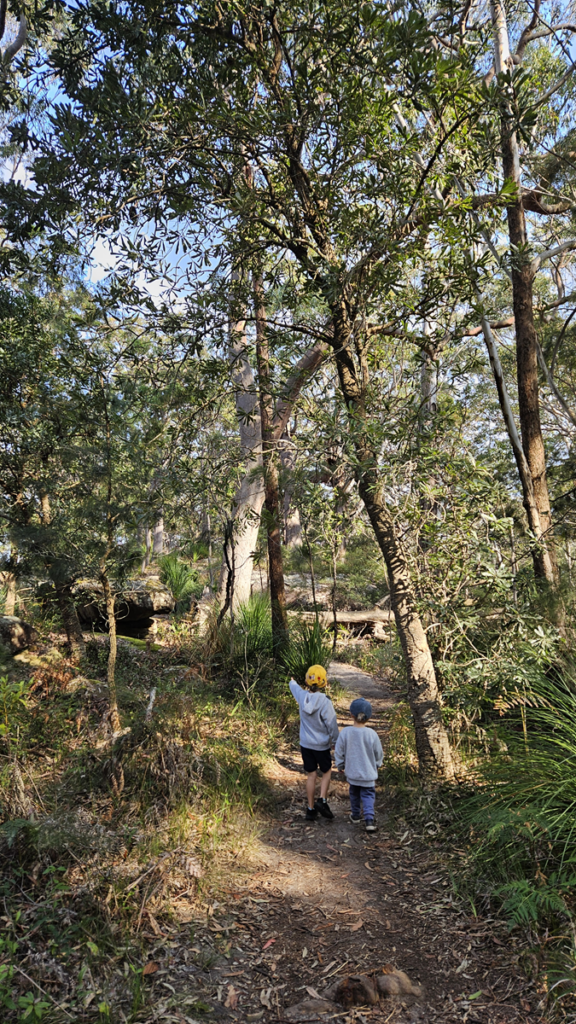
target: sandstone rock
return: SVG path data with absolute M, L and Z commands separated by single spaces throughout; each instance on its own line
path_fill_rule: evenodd
M 36 634 L 32 626 L 15 616 L 0 616 L 0 641 L 10 648 L 11 653 L 15 654 L 26 648 L 34 641 Z
M 380 996 L 373 980 L 365 975 L 351 975 L 339 980 L 323 993 L 323 997 L 334 1001 L 347 1008 L 357 1005 L 375 1005 L 379 1002 Z
M 39 654 L 25 650 L 15 655 L 13 660 L 27 665 L 33 668 L 42 668 L 47 669 L 56 666 L 64 660 L 62 653 L 55 648 L 50 648 L 49 650 Z
M 175 602 L 170 590 L 157 578 L 149 577 L 141 580 L 128 580 L 116 598 L 116 616 L 118 632 L 122 633 L 124 625 L 146 622 L 142 627 L 147 629 L 151 624 L 153 616 L 173 612 Z M 79 618 L 82 624 L 103 626 L 106 619 L 103 590 L 102 586 L 97 580 L 81 580 L 72 588 Z
M 407 975 L 402 970 L 393 970 L 378 976 L 376 981 L 378 990 L 382 995 L 392 996 L 393 995 L 412 995 L 418 998 L 421 994 L 421 987 L 412 983 Z
M 404 972 L 390 967 L 384 967 L 382 974 L 374 978 L 363 974 L 351 975 L 337 981 L 322 993 L 323 998 L 338 1003 L 347 1009 L 356 1005 L 376 1005 L 382 997 L 401 996 L 409 996 L 418 997 L 422 994 L 420 986 L 414 985 Z
M 288 1008 L 284 1012 L 284 1016 L 288 1019 L 295 1022 L 319 1018 L 323 1015 L 339 1011 L 335 1002 L 325 998 L 319 998 L 310 998 L 302 1001 Z

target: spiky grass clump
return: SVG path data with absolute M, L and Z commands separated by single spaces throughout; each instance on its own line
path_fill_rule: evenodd
M 481 773 L 484 784 L 460 817 L 474 839 L 472 862 L 481 885 L 501 902 L 511 925 L 553 925 L 560 919 L 573 919 L 576 909 L 576 857 L 573 852 L 576 835 L 576 694 L 569 680 L 558 675 L 555 682 L 543 677 L 534 684 L 527 703 L 512 709 L 503 751 L 484 766 Z
M 327 633 L 320 626 L 316 620 L 311 626 L 305 623 L 296 623 L 291 629 L 290 640 L 286 648 L 280 655 L 281 662 L 288 673 L 299 683 L 304 684 L 306 672 L 311 665 L 321 665 L 327 669 L 332 658 L 332 646 Z
M 186 563 L 178 558 L 176 554 L 164 555 L 160 560 L 160 579 L 171 591 L 176 604 L 175 611 L 180 614 L 189 610 L 191 598 L 201 596 L 203 586 L 197 571 L 193 569 Z
M 254 594 L 247 603 L 241 606 L 237 614 L 235 625 L 236 636 L 235 637 L 237 654 L 245 665 L 258 658 L 272 658 L 274 650 L 270 606 L 267 596 L 263 594 Z

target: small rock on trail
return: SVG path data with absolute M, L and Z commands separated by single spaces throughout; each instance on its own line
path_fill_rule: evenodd
M 357 693 L 367 699 L 381 699 L 388 695 L 387 690 L 370 675 L 356 667 L 348 664 L 334 661 L 330 663 L 328 670 L 328 677 L 337 681 L 352 693 Z

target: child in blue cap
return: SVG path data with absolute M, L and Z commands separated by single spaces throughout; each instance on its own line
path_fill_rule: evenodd
M 376 828 L 374 817 L 375 811 L 375 785 L 378 775 L 378 769 L 383 759 L 382 747 L 377 733 L 365 725 L 372 715 L 372 705 L 363 698 L 357 698 L 351 704 L 349 709 L 354 721 L 352 726 L 348 726 L 341 730 L 335 748 L 335 761 L 339 770 L 344 770 L 349 786 L 351 809 L 350 821 L 357 825 L 361 819 L 361 807 L 364 814 L 366 832 L 374 832 Z

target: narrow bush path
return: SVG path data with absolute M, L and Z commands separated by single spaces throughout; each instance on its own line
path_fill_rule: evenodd
M 514 1024 L 537 1024 L 543 1019 L 536 1010 L 540 998 L 522 969 L 520 951 L 502 923 L 473 916 L 454 893 L 441 842 L 428 835 L 419 835 L 400 818 L 387 821 L 385 791 L 379 790 L 377 801 L 379 831 L 373 836 L 348 821 L 347 787 L 334 771 L 330 802 L 337 818 L 311 824 L 305 821 L 305 782 L 297 746 L 280 753 L 269 778 L 278 795 L 279 818 L 264 835 L 261 863 L 249 877 L 230 879 L 227 898 L 209 908 L 208 926 L 198 931 L 195 952 L 204 956 L 206 939 L 219 949 L 226 936 L 228 953 L 193 969 L 196 984 L 221 1018 L 237 1021 L 328 1020 L 382 1024 Z M 291 1015 L 289 1007 L 319 994 L 337 978 L 359 973 L 379 972 L 385 967 L 400 969 L 423 988 L 421 996 L 385 998 L 378 1007 L 358 1007 L 318 1018 L 311 1010 Z M 350 690 L 337 703 L 339 724 L 348 724 L 347 709 L 351 695 L 368 696 L 374 707 L 373 726 L 386 737 L 385 714 L 394 702 L 394 695 L 384 680 L 376 680 L 350 666 L 335 664 L 330 674 Z M 174 985 L 176 964 L 173 956 L 170 982 Z M 189 1016 L 171 1018 L 159 1016 L 153 1019 L 191 1020 Z

